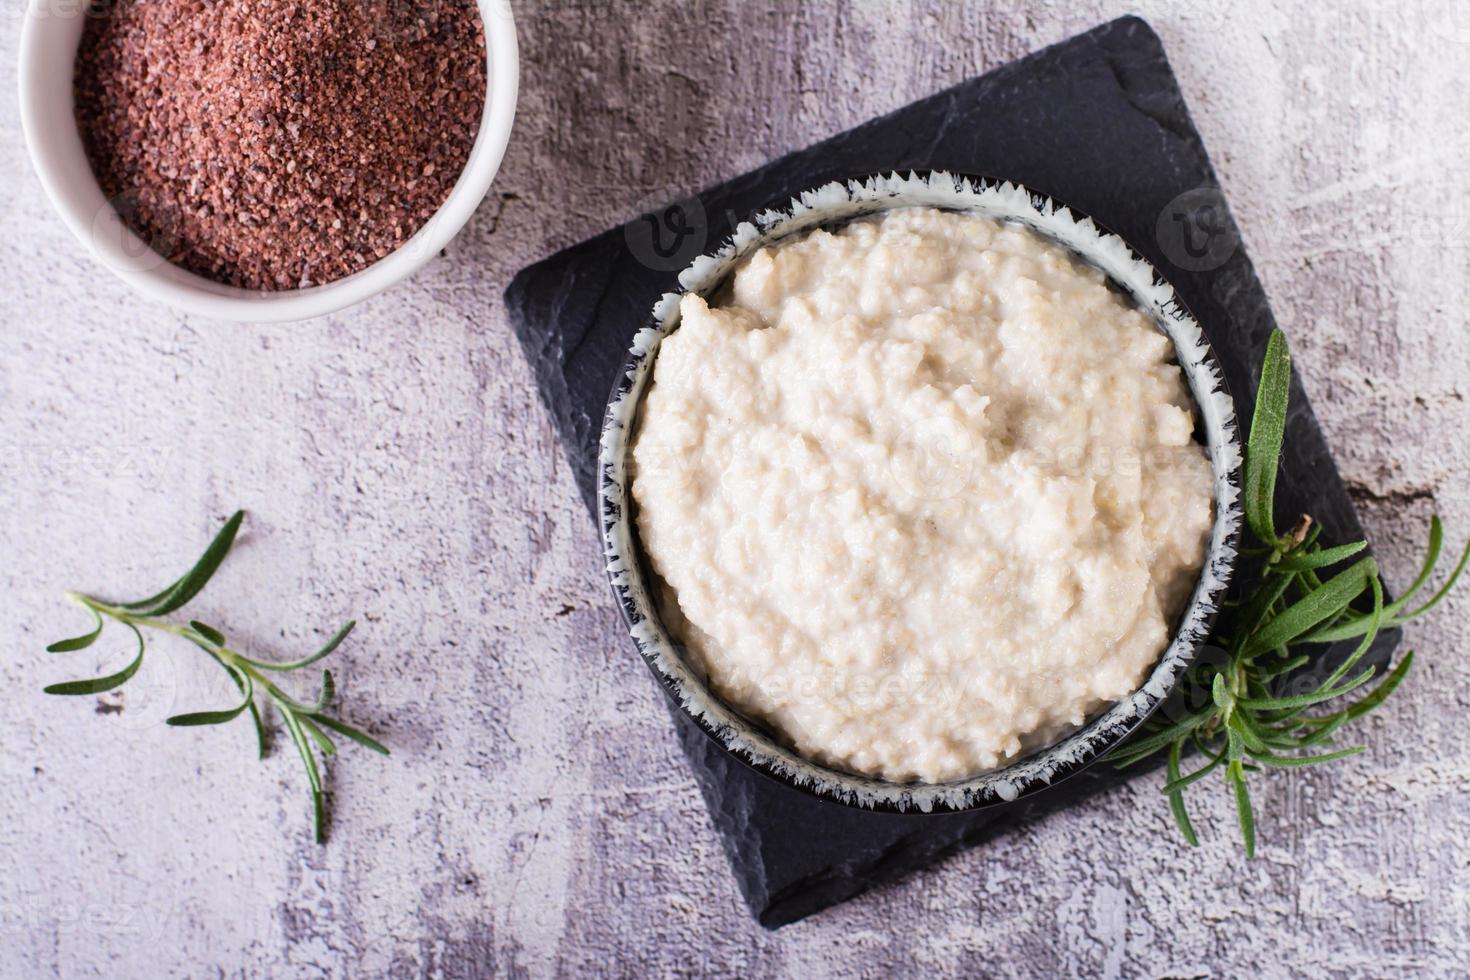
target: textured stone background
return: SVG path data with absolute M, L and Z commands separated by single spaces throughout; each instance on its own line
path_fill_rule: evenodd
M 1181 847 L 1151 786 L 1133 785 L 772 935 L 743 909 L 655 688 L 623 637 L 600 574 L 594 536 L 503 314 L 499 293 L 520 266 L 638 212 L 1132 9 L 1161 33 L 1339 460 L 1393 584 L 1407 581 L 1430 512 L 1439 510 L 1457 541 L 1470 531 L 1470 348 L 1463 300 L 1469 259 L 1470 5 L 1398 0 L 1342 5 L 1272 2 L 788 3 L 517 1 L 524 61 L 520 114 L 501 176 L 467 231 L 419 277 L 345 314 L 299 325 L 252 327 L 187 318 L 135 298 L 83 254 L 48 208 L 23 156 L 14 94 L 0 100 L 0 489 L 0 559 L 6 650 L 0 661 L 0 975 L 554 974 L 676 972 L 884 976 L 907 967 L 970 973 L 1128 975 L 1461 974 L 1470 969 L 1467 591 L 1408 637 L 1423 662 L 1400 696 L 1360 729 L 1371 753 L 1323 771 L 1260 781 L 1262 855 L 1242 865 L 1221 791 L 1196 793 L 1200 822 L 1220 825 L 1198 852 Z M 60 591 L 149 592 L 177 573 L 235 506 L 252 512 L 239 550 L 193 609 L 266 654 L 301 652 L 351 615 L 361 630 L 335 658 L 347 713 L 393 745 L 389 760 L 349 747 L 331 767 L 336 826 L 327 847 L 310 843 L 304 777 L 288 750 L 256 763 L 247 725 L 170 731 L 163 715 L 224 703 L 229 691 L 187 648 L 163 642 L 120 697 L 43 698 L 40 686 L 126 661 L 121 636 L 61 659 L 41 647 L 83 622 Z M 4 3 L 0 88 L 13 94 L 20 0 Z

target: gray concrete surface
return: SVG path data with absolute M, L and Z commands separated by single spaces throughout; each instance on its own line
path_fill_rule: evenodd
M 1333 768 L 1260 780 L 1262 856 L 1242 863 L 1220 790 L 1196 794 L 1209 839 L 1197 852 L 1181 847 L 1153 788 L 1137 784 L 772 935 L 744 911 L 655 689 L 624 639 L 599 572 L 596 541 L 503 315 L 500 292 L 516 268 L 662 199 L 704 185 L 1125 11 L 1143 12 L 1163 37 L 1273 302 L 1392 583 L 1406 582 L 1432 510 L 1461 538 L 1470 532 L 1470 353 L 1464 298 L 1469 260 L 1470 4 L 1388 1 L 1334 5 L 1278 2 L 790 3 L 519 1 L 524 89 L 513 144 L 490 197 L 463 235 L 419 277 L 341 316 L 265 329 L 198 320 L 140 300 L 84 256 L 49 210 L 23 156 L 13 92 L 21 0 L 8 0 L 0 22 L 0 468 L 5 697 L 0 737 L 0 975 L 17 976 L 742 974 L 800 977 L 930 972 L 1110 976 L 1463 975 L 1470 967 L 1467 591 L 1409 636 L 1423 663 L 1402 694 L 1360 730 L 1372 751 Z M 123 695 L 62 701 L 39 687 L 126 660 L 121 636 L 64 658 L 41 649 L 83 622 L 61 590 L 149 591 L 176 573 L 233 507 L 251 510 L 246 537 L 196 610 L 267 655 L 295 654 L 352 615 L 361 629 L 336 657 L 345 711 L 393 745 L 388 760 L 349 747 L 330 767 L 336 802 L 332 841 L 310 842 L 303 774 L 287 750 L 256 763 L 247 726 L 169 730 L 164 714 L 224 703 L 228 692 L 187 646 L 162 642 Z

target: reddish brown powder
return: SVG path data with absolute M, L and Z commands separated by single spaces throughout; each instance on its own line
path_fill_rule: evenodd
M 180 266 L 224 283 L 256 289 L 286 289 L 332 281 L 360 270 L 395 249 L 420 228 L 445 200 L 469 156 L 486 98 L 485 42 L 475 0 L 113 0 L 92 10 L 79 48 L 74 77 L 76 117 L 90 162 L 107 197 L 129 225 L 156 250 Z

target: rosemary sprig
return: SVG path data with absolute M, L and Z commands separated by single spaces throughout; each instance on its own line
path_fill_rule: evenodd
M 1189 669 L 1166 717 L 1154 717 L 1139 736 L 1111 754 L 1120 769 L 1167 750 L 1166 794 L 1181 834 L 1192 847 L 1199 843 L 1184 802 L 1184 791 L 1219 770 L 1234 798 L 1247 857 L 1254 856 L 1257 830 L 1246 777 L 1267 767 L 1299 767 L 1329 762 L 1362 752 L 1362 747 L 1334 748 L 1333 737 L 1347 724 L 1377 707 L 1398 687 L 1414 663 L 1412 650 L 1370 692 L 1349 699 L 1375 675 L 1372 667 L 1353 673 L 1381 630 L 1401 626 L 1433 609 L 1454 586 L 1470 557 L 1468 544 L 1445 583 L 1425 601 L 1412 605 L 1432 576 L 1443 546 L 1443 531 L 1437 515 L 1431 520 L 1427 553 L 1420 573 L 1401 598 L 1386 603 L 1377 563 L 1370 557 L 1355 558 L 1368 547 L 1363 541 L 1323 548 L 1319 541 L 1320 528 L 1305 514 L 1286 534 L 1277 533 L 1274 517 L 1275 488 L 1288 406 L 1291 362 L 1284 334 L 1275 330 L 1268 342 L 1245 457 L 1243 500 L 1246 526 L 1259 545 L 1242 553 L 1260 564 L 1259 578 L 1239 602 L 1230 603 L 1212 639 L 1224 653 L 1223 659 L 1197 663 Z M 1302 647 L 1358 639 L 1350 654 L 1329 671 Z M 1197 753 L 1199 766 L 1184 773 L 1180 760 L 1189 749 Z M 1319 713 L 1331 701 L 1335 710 Z
M 269 746 L 258 698 L 273 705 L 304 764 L 312 794 L 314 832 L 318 843 L 325 842 L 325 796 L 316 751 L 327 757 L 335 754 L 337 748 L 326 730 L 337 733 L 386 756 L 388 749 L 363 732 L 324 712 L 336 696 L 332 672 L 323 669 L 320 690 L 314 703 L 301 702 L 278 687 L 266 674 L 296 671 L 320 661 L 335 651 L 356 625 L 349 621 L 314 654 L 284 663 L 255 659 L 231 648 L 221 630 L 194 619 L 182 625 L 160 618 L 183 607 L 203 589 L 228 554 L 245 514 L 238 510 L 226 523 L 194 566 L 165 589 L 146 599 L 130 602 L 107 602 L 88 595 L 68 591 L 67 596 L 87 610 L 95 623 L 90 632 L 51 644 L 46 650 L 56 654 L 89 648 L 100 637 L 107 619 L 128 628 L 138 648 L 135 658 L 119 672 L 98 678 L 54 684 L 44 689 L 47 694 L 79 696 L 97 694 L 120 687 L 136 673 L 144 660 L 145 643 L 141 627 L 182 636 L 203 651 L 224 670 L 243 698 L 234 707 L 175 715 L 167 719 L 168 725 L 185 727 L 226 723 L 248 711 L 256 730 L 259 758 L 265 758 Z

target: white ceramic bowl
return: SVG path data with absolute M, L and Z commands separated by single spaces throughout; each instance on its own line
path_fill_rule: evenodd
M 218 283 L 173 265 L 128 229 L 104 195 L 89 165 L 73 115 L 73 65 L 86 18 L 87 0 L 30 0 L 23 28 L 18 76 L 21 119 L 30 155 L 42 185 L 63 221 L 94 256 L 140 293 L 189 313 L 239 321 L 270 322 L 305 319 L 335 311 L 372 296 L 416 271 L 448 244 L 478 207 L 496 174 L 510 137 L 516 101 L 519 75 L 516 29 L 508 0 L 479 0 L 487 50 L 487 98 L 477 138 L 464 168 L 446 201 L 420 230 L 399 248 L 358 273 L 326 284 L 284 291 L 247 290 Z

